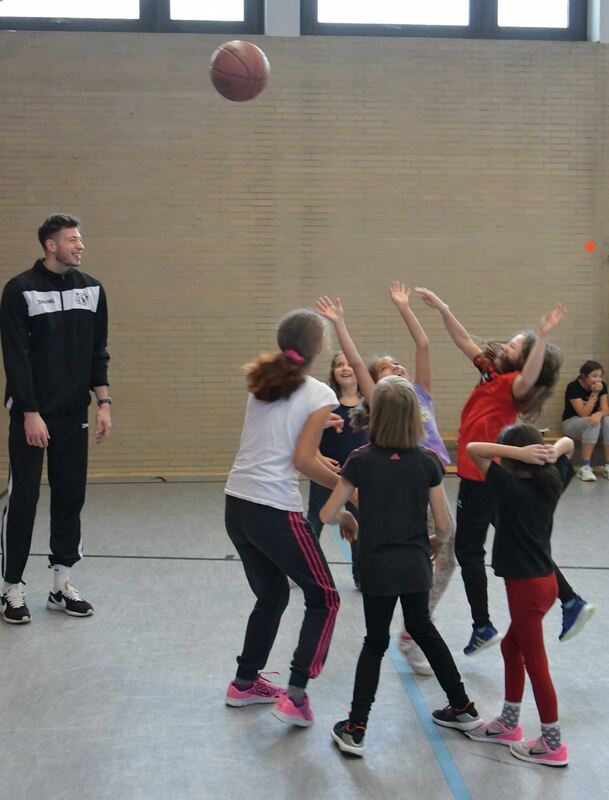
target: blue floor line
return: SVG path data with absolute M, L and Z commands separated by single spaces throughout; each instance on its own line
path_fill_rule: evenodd
M 388 651 L 399 678 L 406 692 L 425 733 L 447 782 L 456 800 L 472 800 L 471 794 L 450 752 L 443 739 L 439 729 L 432 721 L 431 713 L 419 688 L 413 674 L 393 638 Z M 334 534 L 345 560 L 349 561 L 351 557 L 349 544 L 341 538 L 337 527 L 334 527 Z

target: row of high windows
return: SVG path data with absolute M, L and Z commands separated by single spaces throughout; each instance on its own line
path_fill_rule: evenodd
M 301 33 L 319 35 L 396 35 L 516 38 L 587 39 L 587 0 L 301 0 Z M 0 27 L 34 29 L 185 31 L 264 33 L 264 0 L 0 0 Z

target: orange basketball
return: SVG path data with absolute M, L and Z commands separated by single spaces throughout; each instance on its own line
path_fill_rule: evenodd
M 269 61 L 263 51 L 255 45 L 246 41 L 235 40 L 226 43 L 217 48 L 212 55 L 210 61 L 210 77 L 215 88 L 222 96 L 230 100 L 239 102 L 249 100 L 257 96 L 265 87 L 270 71 Z

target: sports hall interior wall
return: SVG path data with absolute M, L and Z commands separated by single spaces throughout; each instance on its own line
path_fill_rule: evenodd
M 87 247 L 82 268 L 102 280 L 109 297 L 114 436 L 91 454 L 90 473 L 120 475 L 224 474 L 238 446 L 245 396 L 241 365 L 262 350 L 273 350 L 275 322 L 289 308 L 312 304 L 320 293 L 342 296 L 353 335 L 364 354 L 389 351 L 411 366 L 414 351 L 385 290 L 392 278 L 435 289 L 472 331 L 483 337 L 498 338 L 536 324 L 542 312 L 562 299 L 570 316 L 554 337 L 565 353 L 561 385 L 540 421 L 558 430 L 563 387 L 587 357 L 608 362 L 608 123 L 609 49 L 601 44 L 343 37 L 251 38 L 267 52 L 272 70 L 269 87 L 252 103 L 230 103 L 216 94 L 207 76 L 208 57 L 225 36 L 1 31 L 0 36 L 0 242 L 1 282 L 29 267 L 40 254 L 35 233 L 44 216 L 62 209 L 80 217 Z M 441 431 L 453 435 L 475 372 L 449 341 L 436 314 L 415 300 L 415 308 L 432 341 L 435 404 Z M 0 471 L 6 474 L 6 441 L 0 438 Z M 333 343 L 315 374 L 325 376 Z M 599 244 L 594 254 L 584 250 L 589 239 Z

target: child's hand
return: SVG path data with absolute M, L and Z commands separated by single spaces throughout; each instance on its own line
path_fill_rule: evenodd
M 344 426 L 344 420 L 338 413 L 331 412 L 324 426 L 324 429 L 330 428 L 334 428 L 337 433 L 342 433 Z
M 534 444 L 519 448 L 519 459 L 526 463 L 541 465 L 548 463 L 552 463 L 549 457 L 548 449 L 553 447 L 550 445 Z
M 589 416 L 587 419 L 588 426 L 590 427 L 600 425 L 602 421 L 603 417 L 602 412 L 598 411 Z
M 326 456 L 318 455 L 317 457 L 320 462 L 326 467 L 336 474 L 340 472 L 341 468 L 340 463 L 336 460 Z
M 549 334 L 567 315 L 567 310 L 563 305 L 559 303 L 550 311 L 545 314 L 542 318 L 539 327 L 539 333 L 543 335 Z
M 358 490 L 356 489 L 355 488 L 349 500 L 350 503 L 357 508 L 359 508 L 359 499 Z
M 398 281 L 392 281 L 388 286 L 391 299 L 398 308 L 406 306 L 409 304 L 410 288 Z
M 603 387 L 603 382 L 601 381 L 597 381 L 592 385 L 591 390 L 592 393 L 597 395 L 602 391 Z
M 546 463 L 552 464 L 557 462 L 558 456 L 555 446 L 552 444 L 547 444 L 549 445 L 544 445 L 546 453 Z
M 441 311 L 448 309 L 448 305 L 443 301 L 434 293 L 430 290 L 422 287 L 415 287 L 415 290 L 424 303 L 437 310 Z
M 357 540 L 358 532 L 358 524 L 353 515 L 347 511 L 342 511 L 341 518 L 339 525 L 339 530 L 341 538 L 351 543 Z
M 327 296 L 321 296 L 316 302 L 316 308 L 319 313 L 335 325 L 341 320 L 344 319 L 344 312 L 341 300 L 337 298 L 333 301 Z
M 443 546 L 443 542 L 442 542 L 435 533 L 431 535 L 430 534 L 429 538 L 431 553 L 431 560 L 434 561 L 439 553 Z

